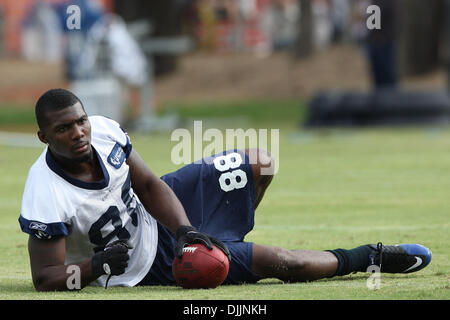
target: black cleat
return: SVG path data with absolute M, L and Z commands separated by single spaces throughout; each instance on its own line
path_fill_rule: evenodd
M 382 273 L 409 273 L 419 271 L 428 265 L 431 261 L 432 254 L 430 250 L 422 245 L 418 244 L 383 245 L 381 242 L 376 245 L 372 244 L 368 246 L 374 250 L 374 253 L 370 255 L 370 265 L 378 265 Z

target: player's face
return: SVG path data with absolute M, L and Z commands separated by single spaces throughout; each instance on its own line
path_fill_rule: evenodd
M 92 158 L 91 136 L 91 126 L 87 116 L 81 104 L 78 101 L 75 105 L 56 111 L 48 112 L 46 115 L 49 125 L 42 131 L 38 134 L 41 141 L 49 144 L 49 147 L 55 157 L 64 160 L 83 162 L 87 161 Z

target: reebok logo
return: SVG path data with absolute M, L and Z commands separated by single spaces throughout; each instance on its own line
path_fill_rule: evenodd
M 43 223 L 33 222 L 31 222 L 29 226 L 29 230 L 30 229 L 41 231 L 45 231 L 47 229 L 47 225 Z

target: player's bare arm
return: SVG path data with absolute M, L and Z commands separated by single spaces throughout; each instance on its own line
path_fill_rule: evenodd
M 28 244 L 33 283 L 36 291 L 61 291 L 77 289 L 81 289 L 104 274 L 115 275 L 123 274 L 128 264 L 129 255 L 126 243 L 119 240 L 112 243 L 103 250 L 99 250 L 91 257 L 81 262 L 68 265 L 65 264 L 66 249 L 66 240 L 63 236 L 50 239 L 42 240 L 30 236 Z M 72 274 L 68 268 L 75 265 L 79 268 L 79 287 L 68 286 L 68 279 Z
M 43 240 L 30 236 L 28 242 L 28 246 L 32 276 L 34 286 L 37 291 L 55 291 L 68 290 L 67 284 L 67 280 L 71 273 L 67 273 L 67 266 L 65 264 L 65 248 L 66 244 L 65 237 L 58 237 L 51 239 Z M 77 264 L 76 264 L 80 269 L 80 278 L 81 289 L 97 278 L 92 274 L 91 265 L 91 258 Z
M 173 192 L 164 181 L 163 181 L 152 172 L 137 152 L 133 149 L 127 161 L 129 167 L 132 186 L 135 192 L 148 212 L 162 224 L 168 228 L 171 232 L 175 234 L 179 227 L 185 225 L 190 225 L 189 220 L 181 203 Z

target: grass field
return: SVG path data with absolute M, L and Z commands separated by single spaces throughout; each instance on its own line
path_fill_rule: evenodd
M 209 124 L 225 128 L 237 128 L 237 124 L 249 128 L 280 129 L 279 170 L 256 213 L 254 230 L 246 237 L 248 241 L 294 249 L 321 250 L 339 248 L 351 248 L 363 244 L 381 241 L 386 244 L 405 243 L 422 243 L 433 251 L 432 263 L 425 269 L 409 275 L 382 275 L 380 289 L 373 291 L 366 287 L 367 274 L 360 273 L 347 276 L 307 283 L 284 284 L 276 279 L 268 279 L 254 285 L 222 286 L 213 290 L 186 290 L 176 287 L 100 288 L 87 287 L 79 292 L 59 293 L 37 293 L 32 286 L 27 248 L 27 235 L 21 232 L 18 223 L 23 188 L 29 168 L 43 149 L 0 145 L 0 299 L 115 299 L 119 300 L 134 299 L 188 299 L 192 300 L 215 299 L 235 300 L 248 299 L 294 300 L 365 299 L 450 299 L 450 293 L 450 149 L 450 127 L 342 129 L 307 131 L 298 126 L 303 113 L 296 101 L 274 102 L 247 102 L 217 105 L 210 108 L 206 104 L 182 109 L 180 113 L 185 119 L 209 119 Z M 160 175 L 178 168 L 170 160 L 171 150 L 175 143 L 170 141 L 170 134 L 143 135 L 130 133 L 134 148 L 138 151 L 155 173 Z M 0 131 L 18 128 L 32 132 L 32 117 L 23 109 L 17 117 L 8 108 L 3 108 L 8 116 L 8 121 L 0 121 Z M 178 109 L 180 105 L 172 104 L 169 109 Z

